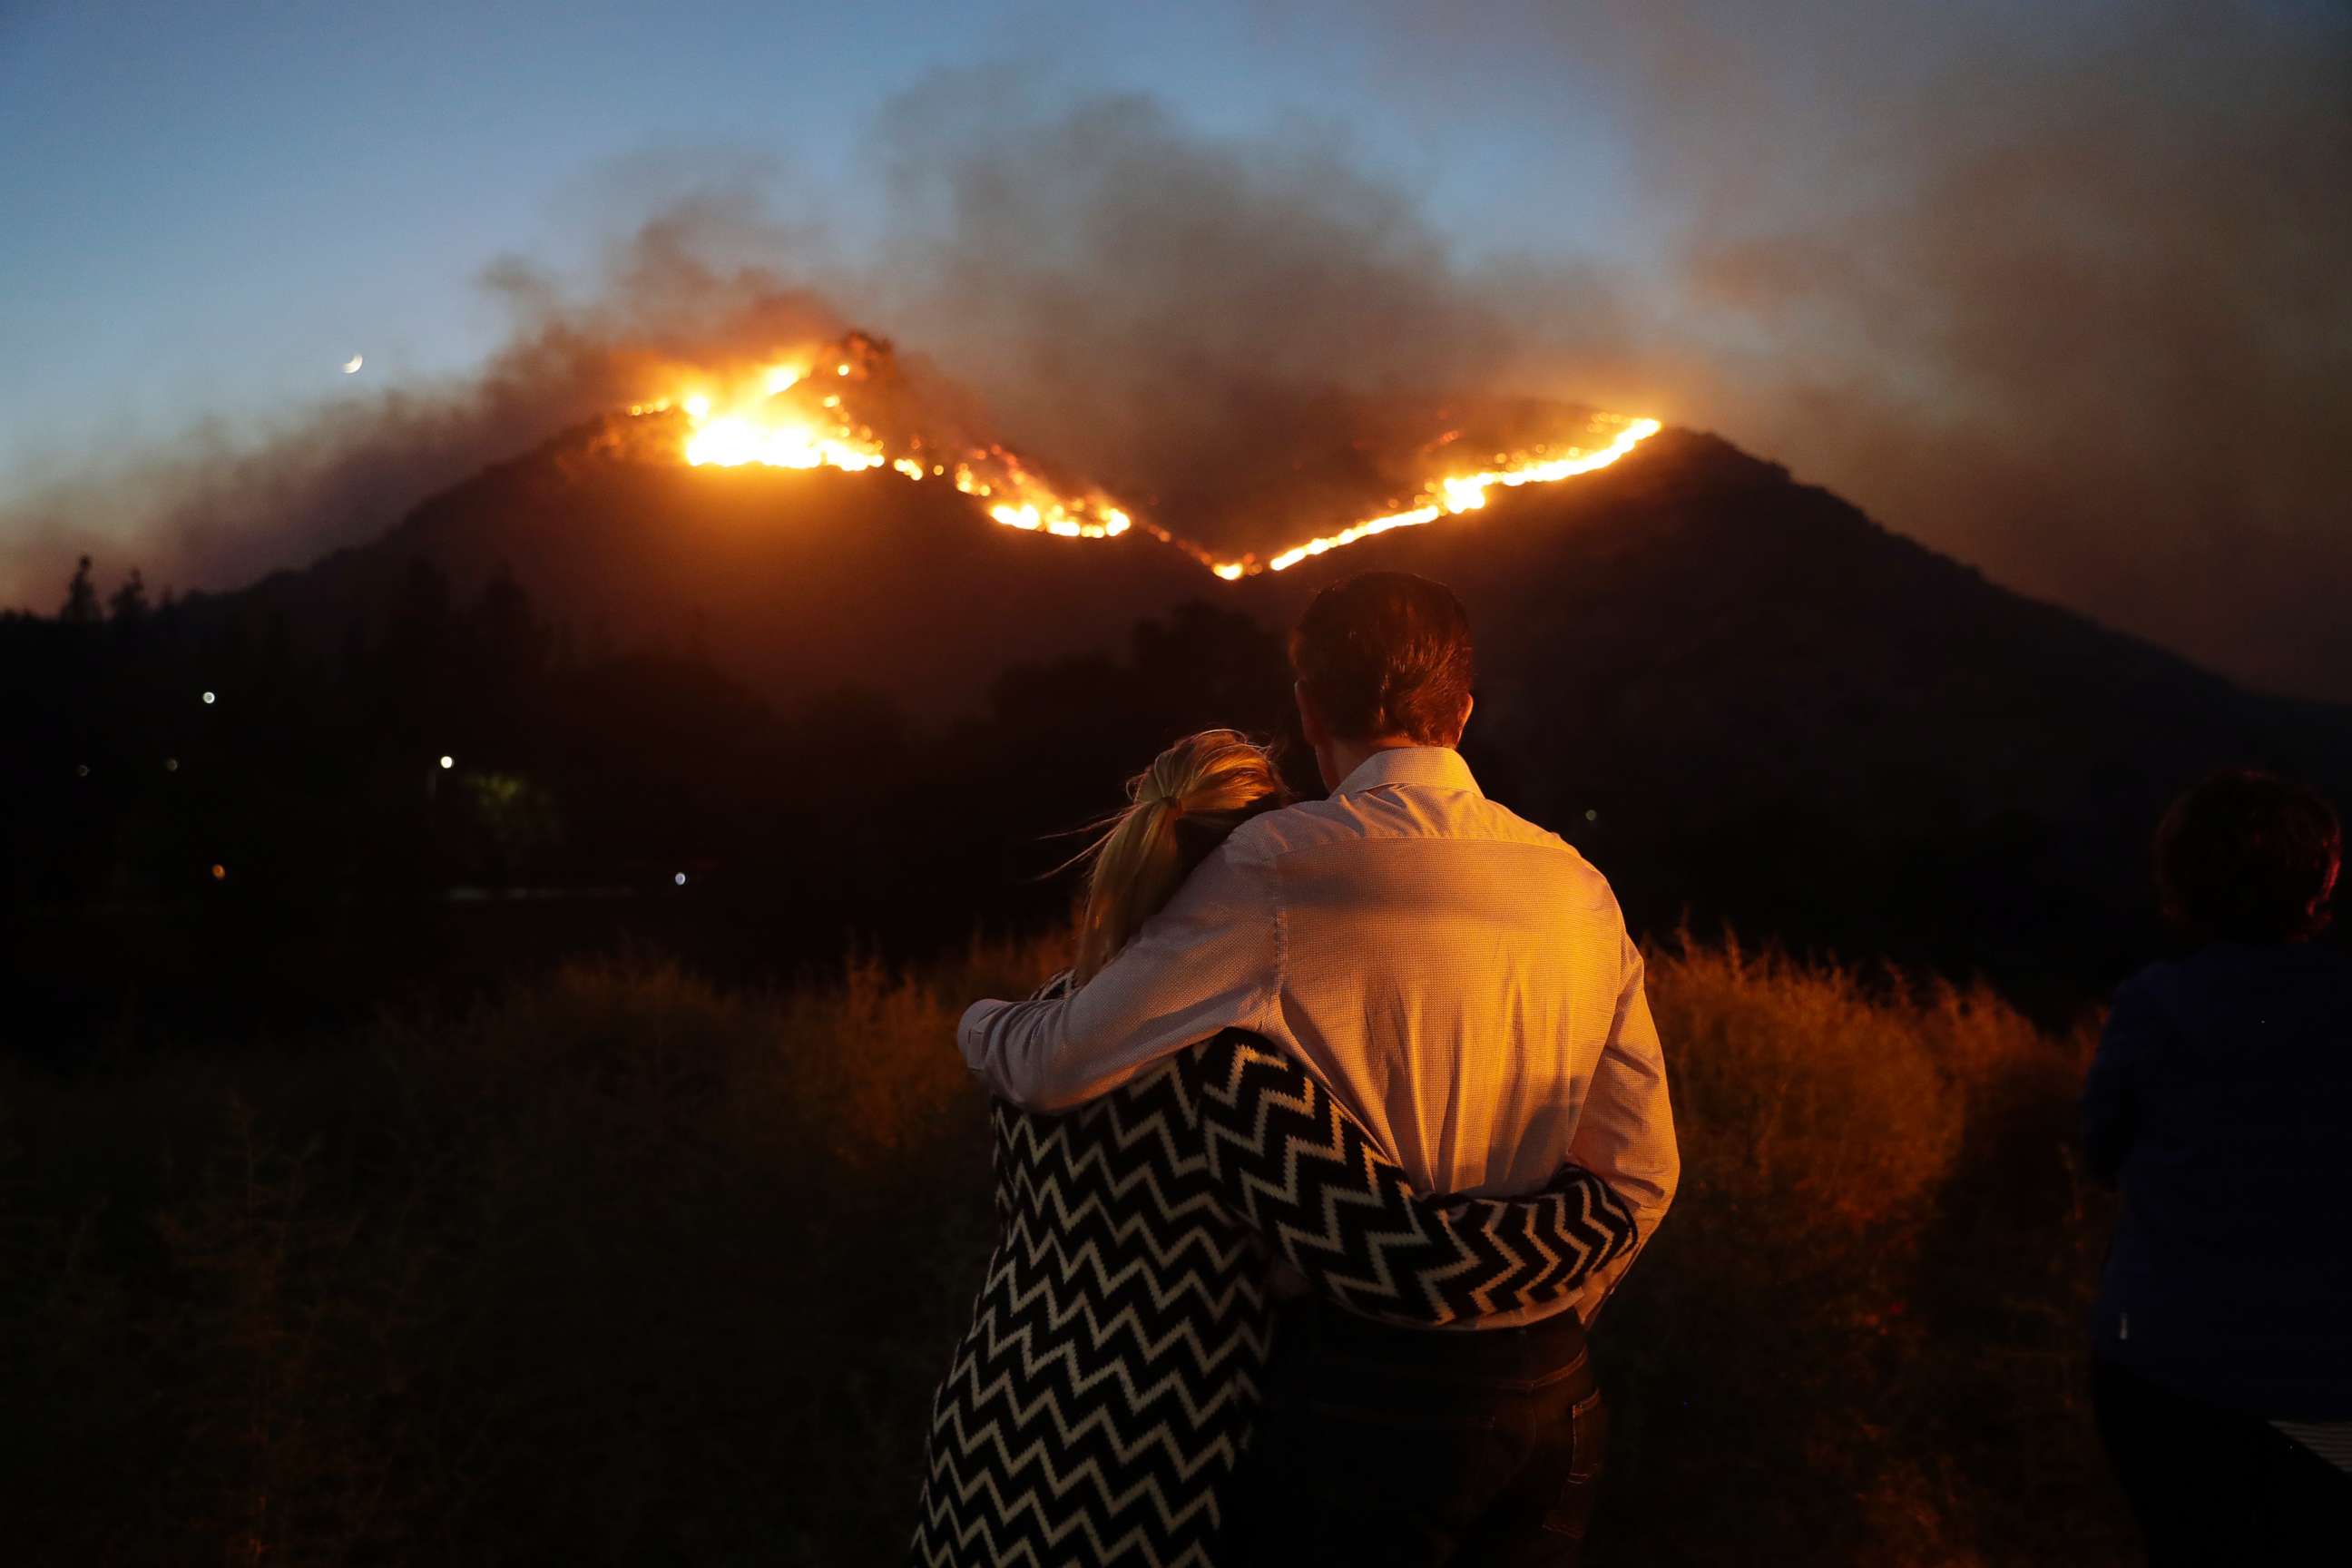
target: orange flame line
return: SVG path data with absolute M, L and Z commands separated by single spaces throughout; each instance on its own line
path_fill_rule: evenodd
M 1281 572 L 1309 558 L 1395 529 L 1424 525 L 1444 517 L 1485 507 L 1489 488 L 1549 483 L 1597 470 L 1613 464 L 1662 427 L 1656 419 L 1633 420 L 1607 447 L 1570 458 L 1535 462 L 1510 468 L 1437 480 L 1423 493 L 1436 497 L 1406 510 L 1364 520 L 1330 535 L 1311 539 L 1277 553 L 1262 563 L 1250 557 L 1210 563 L 1213 573 L 1229 582 L 1264 571 Z
M 1309 558 L 1398 529 L 1425 525 L 1442 518 L 1485 508 L 1490 489 L 1549 483 L 1608 468 L 1662 428 L 1659 420 L 1631 420 L 1605 447 L 1477 473 L 1433 479 L 1410 509 L 1362 520 L 1329 535 L 1314 537 L 1260 561 L 1253 553 L 1225 561 L 1150 522 L 1136 519 L 1101 497 L 1065 499 L 1034 480 L 1015 454 L 996 447 L 971 452 L 971 459 L 996 464 L 1012 498 L 989 506 L 988 515 L 1001 525 L 1066 538 L 1115 539 L 1136 528 L 1186 552 L 1224 582 L 1289 568 Z M 947 466 L 907 457 L 890 458 L 868 431 L 841 425 L 837 434 L 824 435 L 799 422 L 767 425 L 733 414 L 712 419 L 709 399 L 698 394 L 682 404 L 689 428 L 681 454 L 690 466 L 833 467 L 851 473 L 887 467 L 913 482 L 950 473 Z M 960 460 L 951 470 L 955 489 L 976 498 L 992 498 L 999 487 Z M 632 416 L 665 414 L 677 405 L 667 398 L 629 406 Z M 793 385 L 800 373 L 780 369 L 770 374 L 769 393 Z M 822 405 L 837 409 L 839 398 L 827 396 Z

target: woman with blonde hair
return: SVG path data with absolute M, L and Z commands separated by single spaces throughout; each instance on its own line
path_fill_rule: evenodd
M 1256 1036 L 1228 1029 L 1070 1112 L 1045 1115 L 992 1101 L 998 1237 L 965 1333 L 935 1399 L 913 1560 L 925 1565 L 1017 1563 L 1209 1567 L 1225 1558 L 1223 1488 L 1249 1441 L 1272 1338 L 1275 1276 L 1366 1317 L 1426 1328 L 1562 1299 L 1633 1241 L 1633 1215 L 1601 1181 L 1570 1165 L 1545 1193 L 1518 1200 L 1456 1199 L 1421 1194 L 1298 1063 Z M 1227 836 L 1289 800 L 1267 752 L 1235 731 L 1213 730 L 1178 742 L 1129 784 L 1129 801 L 1092 848 L 1073 965 L 1032 999 L 1067 994 L 1102 969 Z

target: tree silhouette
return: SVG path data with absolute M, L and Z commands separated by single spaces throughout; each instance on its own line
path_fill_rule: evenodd
M 78 567 L 68 585 L 68 595 L 59 615 L 61 623 L 75 626 L 95 625 L 100 617 L 98 597 L 91 581 L 92 559 L 86 554 L 79 557 Z
M 133 626 L 144 619 L 150 610 L 141 572 L 134 567 L 121 585 L 110 599 L 109 605 L 111 619 L 119 626 Z M 86 573 L 88 558 L 84 557 L 83 562 Z

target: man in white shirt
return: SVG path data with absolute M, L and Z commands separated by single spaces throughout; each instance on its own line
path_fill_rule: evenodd
M 1442 584 L 1399 574 L 1368 574 L 1319 594 L 1290 640 L 1302 725 L 1330 796 L 1261 816 L 1237 829 L 1123 952 L 1073 996 L 1044 1002 L 974 1004 L 958 1032 L 966 1060 L 995 1093 L 1034 1110 L 1061 1109 L 1105 1093 L 1183 1047 L 1235 1026 L 1271 1039 L 1304 1062 L 1424 1191 L 1511 1196 L 1538 1190 L 1569 1161 L 1603 1178 L 1636 1215 L 1637 1244 L 1569 1303 L 1476 1321 L 1465 1332 L 1391 1330 L 1308 1308 L 1284 1328 L 1268 1415 L 1253 1449 L 1255 1507 L 1233 1528 L 1237 1552 L 1310 1561 L 1378 1544 L 1381 1561 L 1572 1563 L 1597 1468 L 1601 1416 L 1581 1333 L 1670 1204 L 1679 1169 L 1662 1057 L 1643 988 L 1643 963 L 1606 880 L 1570 845 L 1485 797 L 1454 747 L 1470 715 L 1473 654 L 1466 613 Z M 1528 1440 L 1469 1465 L 1463 1444 L 1493 1442 L 1498 1421 Z M 1447 1453 L 1465 1462 L 1465 1479 L 1431 1488 Z M 1370 1420 L 1332 1416 L 1335 1392 Z M 1369 1409 L 1410 1384 L 1409 1407 Z M 1401 1445 L 1398 1422 L 1423 1436 Z

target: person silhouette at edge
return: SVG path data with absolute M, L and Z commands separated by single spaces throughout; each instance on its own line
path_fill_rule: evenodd
M 2124 1204 L 2095 1305 L 2094 1400 L 2102 1437 L 2156 1564 L 2294 1561 L 2326 1541 L 2352 1550 L 2352 957 L 2319 942 L 2340 867 L 2342 827 L 2330 804 L 2306 787 L 2263 773 L 2232 771 L 2203 782 L 2172 805 L 2156 837 L 2156 876 L 2168 919 L 2195 945 L 2186 956 L 2147 968 L 2118 989 L 2083 1094 L 2084 1144 L 2094 1173 L 2120 1183 Z

